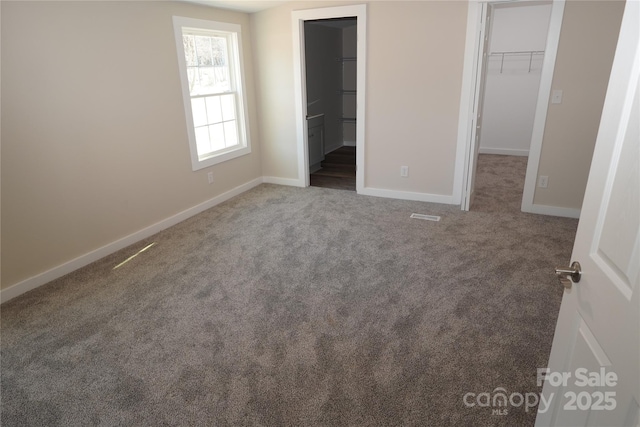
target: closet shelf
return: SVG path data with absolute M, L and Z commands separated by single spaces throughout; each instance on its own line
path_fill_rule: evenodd
M 354 56 L 344 56 L 340 58 L 336 58 L 336 62 L 337 61 L 342 63 L 342 73 L 343 83 L 344 86 L 345 69 L 347 69 L 351 72 L 355 73 L 355 68 L 350 66 L 346 67 L 346 62 L 356 62 L 358 59 Z M 344 103 L 343 108 L 342 114 L 346 114 L 348 117 L 342 117 L 338 118 L 338 121 L 343 124 L 356 124 L 356 118 L 350 116 L 356 114 L 356 112 L 349 109 L 351 111 L 344 111 Z M 343 88 L 335 91 L 342 96 L 347 96 L 351 99 L 352 96 L 357 94 L 357 89 L 344 89 L 343 85 Z M 348 86 L 353 87 L 353 84 Z M 353 80 L 356 81 L 355 76 Z M 344 125 L 343 130 L 344 132 Z
M 528 72 L 531 72 L 533 57 L 536 55 L 540 55 L 544 56 L 545 51 L 495 51 L 490 53 L 489 52 L 489 56 L 501 56 L 501 61 L 500 72 L 502 75 L 504 64 L 504 60 L 505 56 L 510 56 L 525 55 L 529 56 L 529 67 Z
M 527 54 L 525 55 L 535 54 L 539 54 L 543 55 L 546 51 L 495 51 L 490 53 L 490 55 L 520 55 Z

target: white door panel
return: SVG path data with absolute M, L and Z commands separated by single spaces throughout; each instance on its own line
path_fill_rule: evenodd
M 465 192 L 465 197 L 463 201 L 463 210 L 468 211 L 473 201 L 474 195 L 475 180 L 482 123 L 482 112 L 485 86 L 487 66 L 487 59 L 489 35 L 491 27 L 490 21 L 491 13 L 491 5 L 483 2 L 481 16 L 480 31 L 478 35 L 479 43 L 478 61 L 479 65 L 476 77 L 474 97 L 474 105 L 473 109 L 475 117 L 471 131 L 471 137 L 473 142 L 469 154 L 469 167 Z
M 619 40 L 604 107 L 572 258 L 583 266 L 581 279 L 565 290 L 549 362 L 549 372 L 544 383 L 542 400 L 551 402 L 548 409 L 540 404 L 536 426 L 639 426 L 640 419 L 640 121 L 640 2 L 630 0 L 626 5 Z M 563 374 L 567 378 L 563 381 L 559 380 Z

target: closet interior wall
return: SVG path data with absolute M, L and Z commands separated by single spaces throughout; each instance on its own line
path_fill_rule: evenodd
M 528 156 L 532 133 L 547 35 L 552 4 L 532 4 L 521 3 L 497 4 L 492 6 L 491 25 L 484 100 L 483 121 L 480 142 L 480 153 L 524 156 Z

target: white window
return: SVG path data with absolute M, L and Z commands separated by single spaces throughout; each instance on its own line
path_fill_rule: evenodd
M 173 16 L 173 19 L 179 65 L 193 170 L 198 170 L 249 153 L 250 149 L 245 97 L 244 96 L 240 25 Z

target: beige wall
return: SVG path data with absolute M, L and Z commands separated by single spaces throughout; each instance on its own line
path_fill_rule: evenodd
M 552 86 L 552 90 L 558 89 L 563 90 L 562 104 L 549 104 L 538 172 L 538 176 L 549 176 L 548 189 L 535 188 L 534 204 L 577 209 L 581 208 L 592 158 L 621 21 L 624 5 L 623 1 L 567 1 L 565 10 Z
M 380 1 L 368 3 L 367 77 L 366 96 L 365 187 L 441 195 L 452 195 L 467 16 L 467 2 L 418 2 Z M 263 171 L 266 176 L 297 179 L 297 162 L 293 75 L 291 11 L 364 2 L 336 2 L 308 1 L 290 3 L 251 15 L 259 105 Z M 400 178 L 400 165 L 410 166 L 409 178 Z
M 2 1 L 2 59 L 2 165 L 2 289 L 75 258 L 198 204 L 261 175 L 251 51 L 249 17 L 245 14 L 173 2 L 12 2 Z M 191 168 L 171 15 L 177 15 L 242 24 L 244 56 L 253 153 L 194 173 Z M 208 185 L 207 174 L 214 172 L 215 184 Z

